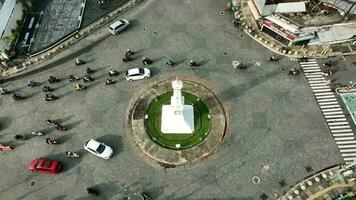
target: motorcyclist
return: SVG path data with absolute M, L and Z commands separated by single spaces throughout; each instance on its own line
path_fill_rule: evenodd
M 77 58 L 76 57 L 75 63 L 78 65 L 83 63 L 83 61 L 81 59 Z
M 14 134 L 14 139 L 19 140 L 25 140 L 26 138 L 27 137 L 17 134 L 15 136 Z
M 81 90 L 82 86 L 83 85 L 77 84 L 75 86 L 76 91 L 77 90 Z
M 170 59 L 169 58 L 166 62 L 166 65 L 173 66 L 175 63 Z
M 10 92 L 8 90 L 1 87 L 0 88 L 0 93 L 3 94 Z
M 153 63 L 153 61 L 148 58 L 144 57 L 143 57 L 142 61 L 143 65 L 148 65 Z
M 133 50 L 132 52 L 131 49 L 127 49 L 127 51 L 125 53 L 125 57 L 129 57 L 129 56 L 134 54 Z
M 110 76 L 114 76 L 118 74 L 118 72 L 116 70 L 110 69 L 109 74 Z
M 107 85 L 112 84 L 115 82 L 111 79 L 107 79 L 106 82 Z
M 189 65 L 192 66 L 199 66 L 194 60 L 190 60 L 190 61 Z
M 84 81 L 93 81 L 93 78 L 91 76 L 87 75 L 84 76 Z
M 57 140 L 53 140 L 50 138 L 46 138 L 46 143 L 49 144 L 58 144 L 58 141 Z
M 88 74 L 91 74 L 95 72 L 96 71 L 88 67 L 86 70 L 87 75 Z

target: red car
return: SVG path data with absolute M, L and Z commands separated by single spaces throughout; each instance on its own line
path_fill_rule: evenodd
M 29 166 L 29 169 L 34 172 L 42 172 L 54 174 L 58 174 L 62 169 L 63 165 L 59 162 L 55 160 L 52 160 L 44 158 L 36 158 L 32 160 Z

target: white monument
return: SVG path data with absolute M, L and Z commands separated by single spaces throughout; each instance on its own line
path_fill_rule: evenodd
M 184 105 L 184 96 L 182 96 L 181 90 L 183 87 L 183 82 L 177 79 L 172 82 L 172 87 L 174 91 L 171 97 L 171 105 L 162 105 L 161 133 L 180 134 L 188 134 L 193 133 L 194 129 L 194 110 L 192 105 Z

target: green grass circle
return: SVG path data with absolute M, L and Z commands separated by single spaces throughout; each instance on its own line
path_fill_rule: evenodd
M 192 105 L 194 109 L 194 132 L 191 134 L 165 134 L 161 132 L 161 118 L 162 106 L 170 104 L 170 99 L 174 92 L 167 92 L 157 97 L 151 102 L 146 110 L 145 128 L 146 128 L 148 134 L 155 143 L 165 148 L 175 150 L 179 150 L 188 149 L 193 147 L 199 144 L 206 138 L 210 131 L 211 125 L 210 115 L 208 106 L 198 97 L 190 93 L 186 92 L 182 92 L 183 97 L 184 95 L 186 105 Z M 176 144 L 180 144 L 180 148 L 176 148 Z

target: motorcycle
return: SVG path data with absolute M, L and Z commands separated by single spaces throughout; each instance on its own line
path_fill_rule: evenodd
M 27 82 L 27 85 L 30 87 L 36 87 L 42 85 L 40 83 L 30 80 Z
M 14 135 L 14 139 L 17 140 L 26 140 L 27 138 L 25 136 L 21 135 L 16 134 L 18 135 Z
M 50 84 L 55 83 L 60 81 L 61 80 L 53 76 L 49 76 L 51 77 L 48 79 L 48 81 Z
M 44 122 L 46 122 L 46 124 L 53 125 L 58 124 L 53 120 L 48 119 Z
M 117 82 L 111 79 L 107 79 L 105 83 L 106 85 L 110 85 L 115 83 Z
M 83 79 L 84 82 L 87 82 L 94 81 L 94 78 L 90 77 L 92 76 L 86 75 L 85 75 Z
M 13 94 L 12 98 L 16 101 L 25 99 L 25 96 L 15 93 L 16 94 Z
M 88 74 L 92 74 L 96 72 L 97 71 L 88 67 L 86 70 L 87 75 Z
M 43 133 L 37 130 L 32 130 L 31 133 L 32 135 L 39 136 L 43 136 Z
M 141 200 L 151 200 L 152 199 L 150 195 L 146 192 L 142 192 L 141 195 Z
M 153 61 L 148 58 L 144 58 L 142 61 L 143 65 L 149 65 L 153 63 Z
M 80 155 L 74 152 L 66 151 L 65 153 L 68 158 L 79 158 L 80 156 Z
M 42 89 L 43 92 L 50 92 L 54 90 L 54 89 L 48 86 L 43 86 Z
M 268 61 L 278 61 L 279 59 L 273 56 L 271 57 L 270 58 L 269 56 Z
M 165 64 L 170 66 L 174 66 L 176 63 L 175 62 L 171 60 L 167 60 Z
M 81 65 L 86 63 L 86 62 L 80 59 L 76 59 L 75 62 L 76 65 Z
M 115 76 L 119 75 L 119 72 L 115 70 L 110 70 L 109 72 L 109 76 Z
M 78 84 L 75 88 L 76 92 L 77 91 L 85 90 L 86 88 L 86 86 Z
M 123 63 L 124 62 L 128 62 L 133 60 L 131 57 L 127 56 L 126 56 L 122 58 Z
M 60 143 L 57 141 L 57 140 L 49 138 L 46 138 L 46 143 L 48 144 L 55 145 Z
M 52 94 L 46 94 L 45 97 L 45 101 L 53 101 L 57 99 L 58 99 L 58 97 Z
M 81 78 L 77 76 L 76 77 L 72 75 L 70 75 L 69 78 L 69 82 L 74 82 L 80 80 Z
M 55 124 L 56 129 L 60 131 L 65 131 L 68 129 L 63 126 L 59 124 Z
M 190 67 L 198 67 L 199 65 L 199 64 L 192 60 L 191 60 L 189 64 Z
M 293 68 L 288 71 L 288 75 L 295 76 L 299 74 L 299 70 L 295 69 L 297 68 Z
M 4 95 L 12 93 L 10 92 L 12 91 L 2 88 L 0 90 L 1 95 Z

